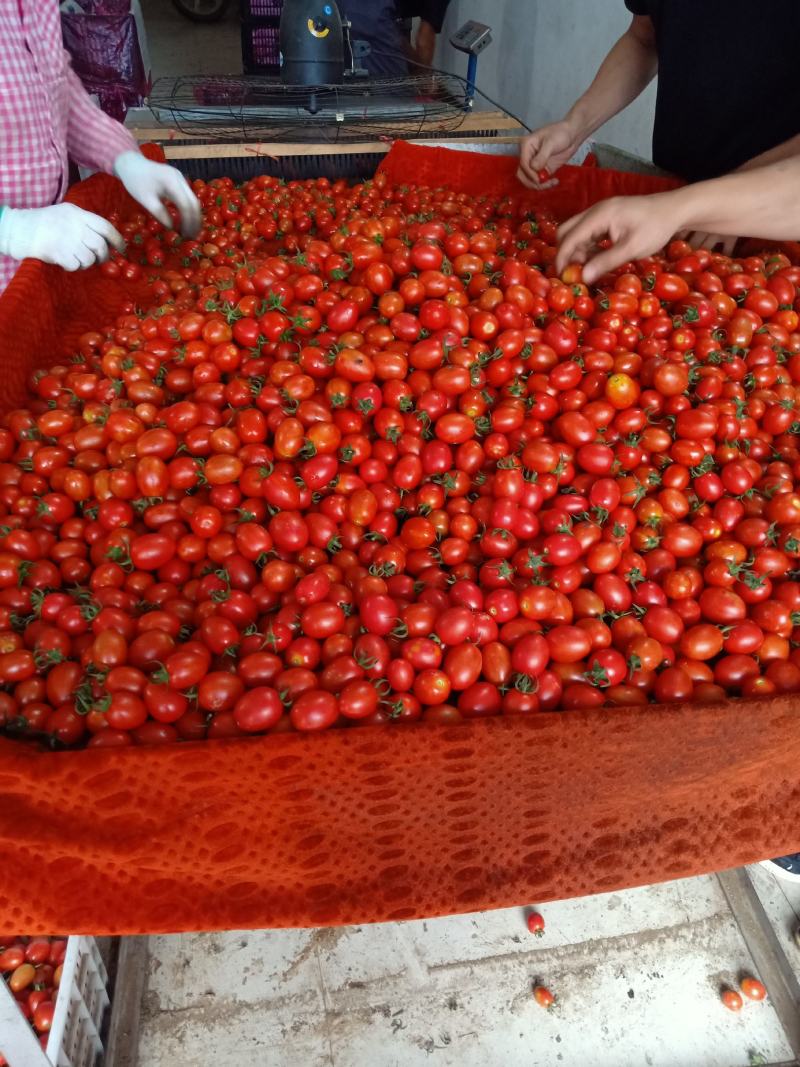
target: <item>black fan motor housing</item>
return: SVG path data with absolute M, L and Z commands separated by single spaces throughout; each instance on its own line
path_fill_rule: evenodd
M 341 17 L 335 0 L 285 0 L 280 23 L 280 46 L 282 55 L 281 82 L 291 85 L 314 85 L 341 84 L 344 76 L 344 39 Z

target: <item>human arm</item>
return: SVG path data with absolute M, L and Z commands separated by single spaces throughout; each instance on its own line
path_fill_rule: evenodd
M 800 154 L 800 134 L 745 162 L 734 173 L 741 173 L 765 167 Z M 689 230 L 678 234 L 687 240 L 693 248 L 698 249 L 703 248 L 711 250 L 718 248 L 725 254 L 730 255 L 735 247 L 737 237 L 725 237 L 716 233 L 709 233 L 703 230 L 693 231 Z
M 434 62 L 437 43 L 437 37 L 442 31 L 450 0 L 418 0 L 405 6 L 404 11 L 406 15 L 414 14 L 420 17 L 412 52 L 412 59 L 422 67 L 431 67 Z
M 422 17 L 417 31 L 413 57 L 421 66 L 428 67 L 432 66 L 435 54 L 437 33 L 433 25 Z
M 36 209 L 15 209 L 0 206 L 0 254 L 18 261 L 29 258 L 60 266 L 69 271 L 83 269 L 106 260 L 112 247 L 120 252 L 124 251 L 124 241 L 116 229 L 106 219 L 67 203 L 63 203 Z
M 129 194 L 166 227 L 171 228 L 173 222 L 163 201 L 171 200 L 178 209 L 181 220 L 181 230 L 187 236 L 195 236 L 202 225 L 200 204 L 183 176 L 174 168 L 152 162 L 141 154 L 135 141 L 123 125 L 108 116 L 95 105 L 72 68 L 68 67 L 67 80 L 69 99 L 67 138 L 68 154 L 80 165 L 115 174 L 122 182 Z
M 414 58 L 420 66 L 433 66 L 433 59 L 436 49 L 436 31 L 426 19 L 422 17 L 419 21 L 416 39 L 414 43 Z
M 0 207 L 0 254 L 16 261 L 32 258 L 72 271 L 82 269 L 107 259 L 112 248 L 124 252 L 124 241 L 115 228 L 106 220 L 91 212 L 82 210 L 72 204 L 60 203 L 38 208 L 19 208 L 8 206 Z M 67 67 L 66 98 L 68 135 L 70 122 L 83 122 L 85 126 L 83 141 L 89 154 L 97 159 L 97 166 L 111 165 L 114 155 L 129 148 L 132 140 L 124 129 L 93 106 L 71 69 Z M 86 106 L 78 109 L 73 118 L 73 104 L 76 100 Z M 82 153 L 77 153 L 81 162 L 95 164 Z
M 800 156 L 758 169 L 736 173 L 652 196 L 619 197 L 604 201 L 564 223 L 558 230 L 559 247 L 555 267 L 560 271 L 570 262 L 584 263 L 584 279 L 588 284 L 626 262 L 652 254 L 664 246 L 677 231 L 685 229 L 731 236 L 754 236 L 775 240 L 800 238 Z M 607 237 L 614 243 L 611 248 L 597 252 L 596 244 Z
M 137 149 L 136 141 L 123 125 L 104 113 L 92 100 L 72 67 L 67 65 L 68 110 L 67 133 L 67 150 L 69 155 L 79 166 L 112 174 L 114 161 L 121 153 Z
M 791 158 L 800 154 L 800 134 L 799 134 L 749 160 L 737 168 L 737 173 L 748 171 L 773 164 L 782 160 Z
M 634 15 L 627 30 L 619 39 L 603 61 L 592 83 L 561 121 L 544 126 L 532 133 L 521 142 L 519 178 L 523 184 L 536 189 L 549 187 L 553 181 L 540 181 L 539 172 L 545 170 L 552 172 L 567 161 L 591 134 L 635 99 L 653 79 L 658 69 L 655 29 L 649 16 Z

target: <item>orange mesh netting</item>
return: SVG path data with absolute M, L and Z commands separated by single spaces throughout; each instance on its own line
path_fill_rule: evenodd
M 146 748 L 48 753 L 0 738 L 0 912 L 5 933 L 134 933 L 350 923 L 426 916 L 573 896 L 723 868 L 795 850 L 800 843 L 796 814 L 800 797 L 800 709 L 794 696 L 760 702 L 547 714 L 526 719 L 482 720 L 455 727 L 420 725 L 369 728 Z M 75 276 L 27 262 L 0 302 L 0 358 L 6 403 L 20 400 L 27 368 L 67 354 L 81 330 L 106 323 L 132 294 L 130 285 L 104 279 L 97 271 Z M 431 150 L 396 147 L 384 165 L 393 177 L 423 180 L 432 168 L 461 187 L 480 174 L 481 188 L 511 180 L 512 161 L 473 157 L 467 165 Z M 584 168 L 564 171 L 559 214 L 630 186 L 631 178 Z M 120 187 L 108 178 L 95 178 L 76 189 L 73 200 L 103 213 L 126 208 Z M 637 177 L 636 192 L 654 188 Z
M 76 343 L 81 334 L 113 321 L 123 301 L 145 299 L 147 292 L 146 282 L 134 287 L 127 282 L 123 291 L 118 280 L 106 279 L 99 271 L 67 273 L 59 268 L 27 260 L 17 272 L 0 300 L 0 371 L 3 383 L 0 410 L 6 410 L 24 401 L 26 376 L 31 369 L 50 364 L 76 350 Z M 98 175 L 72 188 L 68 199 L 78 206 L 104 216 L 131 211 L 134 205 L 119 182 L 104 175 Z
M 504 157 L 439 148 L 433 148 L 401 142 L 396 144 L 378 168 L 394 183 L 408 181 L 436 187 L 443 184 L 471 195 L 501 196 L 526 192 L 516 179 L 518 160 L 516 156 Z M 583 210 L 603 199 L 617 195 L 636 195 L 663 191 L 677 187 L 682 183 L 676 179 L 651 177 L 604 169 L 591 165 L 579 167 L 565 166 L 558 170 L 559 185 L 534 195 L 536 206 L 548 210 L 561 219 Z
M 402 142 L 396 143 L 378 169 L 394 182 L 412 181 L 434 187 L 444 184 L 474 196 L 485 195 L 492 196 L 519 195 L 522 189 L 516 178 L 518 163 L 516 156 L 505 157 L 422 146 Z M 626 173 L 597 167 L 594 157 L 590 155 L 582 167 L 565 166 L 558 170 L 559 185 L 535 195 L 536 207 L 550 211 L 559 221 L 584 210 L 603 199 L 620 195 L 644 195 L 676 188 L 683 184 L 679 179 Z M 742 241 L 737 250 L 737 255 L 750 255 L 773 249 L 784 253 L 795 263 L 800 263 L 800 242 L 773 242 L 760 239 Z

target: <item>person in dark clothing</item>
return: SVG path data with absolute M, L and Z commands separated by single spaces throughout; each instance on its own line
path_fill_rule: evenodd
M 602 64 L 592 84 L 562 120 L 537 129 L 521 143 L 519 180 L 537 190 L 555 183 L 548 175 L 568 160 L 594 131 L 634 100 L 658 73 L 652 160 L 660 167 L 697 184 L 651 197 L 619 197 L 604 201 L 561 225 L 557 270 L 573 260 L 585 264 L 584 277 L 590 283 L 621 264 L 659 250 L 681 226 L 694 228 L 694 246 L 712 248 L 721 242 L 718 233 L 730 235 L 740 232 L 779 239 L 797 239 L 800 226 L 796 192 L 800 175 L 800 83 L 796 74 L 796 43 L 800 26 L 800 5 L 794 0 L 772 0 L 759 6 L 747 0 L 624 0 L 633 20 Z M 800 852 L 764 862 L 778 878 L 800 881 Z M 598 242 L 610 236 L 613 246 L 598 252 Z M 731 249 L 736 237 L 724 243 Z
M 406 31 L 410 40 L 411 22 L 415 17 L 420 19 L 416 37 L 412 46 L 412 59 L 424 67 L 433 65 L 437 37 L 442 31 L 444 20 L 450 0 L 397 0 L 397 14 L 406 24 Z
M 341 14 L 351 22 L 351 38 L 358 62 L 366 68 L 371 75 L 385 78 L 402 77 L 408 74 L 407 45 L 398 19 L 394 0 L 337 0 Z
M 631 24 L 604 60 L 592 84 L 562 120 L 539 128 L 522 142 L 519 178 L 532 188 L 544 188 L 552 181 L 546 176 L 565 163 L 591 134 L 635 99 L 658 73 L 658 83 L 653 143 L 653 163 L 690 181 L 709 179 L 734 170 L 752 168 L 785 159 L 800 151 L 800 83 L 796 71 L 796 42 L 800 33 L 800 5 L 794 0 L 772 0 L 766 5 L 755 5 L 749 0 L 624 0 L 632 16 Z

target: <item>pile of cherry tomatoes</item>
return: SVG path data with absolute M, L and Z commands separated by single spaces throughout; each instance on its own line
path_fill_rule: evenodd
M 58 990 L 61 979 L 67 943 L 65 938 L 35 937 L 15 937 L 0 945 L 0 978 L 6 981 L 21 1011 L 39 1036 L 42 1046 L 46 1047 L 52 1025 Z M 0 1067 L 5 1067 L 7 1060 L 0 1053 Z
M 576 266 L 555 277 L 555 223 L 527 200 L 495 200 L 390 183 L 381 175 L 364 184 L 224 180 L 194 184 L 205 208 L 205 229 L 198 241 L 184 241 L 142 216 L 121 223 L 129 255 L 105 265 L 108 276 L 149 281 L 153 300 L 146 311 L 129 302 L 115 322 L 85 334 L 71 360 L 30 376 L 30 405 L 6 416 L 0 435 L 0 722 L 5 735 L 63 746 L 145 744 L 374 723 L 451 722 L 490 716 L 681 701 L 701 703 L 800 691 L 799 270 L 780 255 L 736 261 L 673 242 L 665 256 L 630 265 L 589 292 Z

